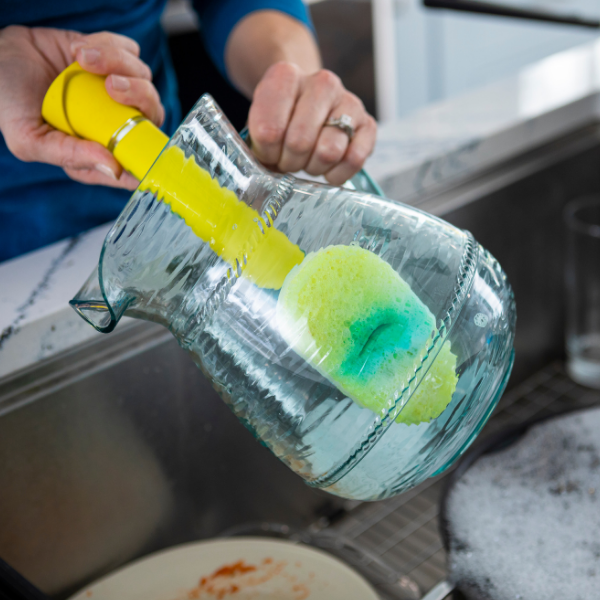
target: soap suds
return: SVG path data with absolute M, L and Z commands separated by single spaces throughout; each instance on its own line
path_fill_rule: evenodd
M 494 600 L 589 600 L 600 597 L 600 408 L 546 421 L 534 427 L 520 440 L 506 450 L 483 457 L 474 464 L 452 490 L 448 505 L 448 513 L 452 543 L 449 561 L 452 579 L 476 591 L 478 598 Z

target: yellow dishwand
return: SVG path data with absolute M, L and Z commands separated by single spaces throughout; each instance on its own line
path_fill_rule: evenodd
M 48 123 L 68 134 L 99 142 L 110 150 L 122 166 L 141 181 L 140 191 L 149 191 L 166 204 L 238 274 L 263 288 L 281 290 L 276 306 L 276 319 L 284 341 L 331 382 L 361 406 L 380 414 L 389 408 L 415 364 L 415 357 L 425 352 L 435 325 L 435 318 L 401 277 L 382 259 L 368 250 L 351 246 L 328 246 L 307 256 L 280 231 L 264 221 L 258 212 L 239 199 L 234 192 L 224 187 L 177 145 L 166 147 L 169 139 L 137 110 L 117 103 L 106 93 L 104 77 L 88 73 L 75 62 L 54 81 L 44 100 L 42 114 Z M 393 418 L 405 425 L 427 422 L 441 414 L 451 400 L 458 379 L 455 374 L 456 358 L 449 345 L 444 345 L 439 359 L 427 374 L 422 385 L 405 410 Z
M 195 162 L 193 156 L 186 158 L 182 149 L 174 145 L 165 150 L 152 169 L 153 164 L 170 139 L 136 109 L 116 102 L 108 94 L 105 88 L 105 77 L 89 73 L 75 62 L 62 72 L 50 86 L 42 106 L 42 117 L 51 125 L 67 134 L 98 142 L 110 150 L 121 165 L 141 182 L 139 189 L 152 191 L 189 225 L 196 235 L 209 244 L 213 251 L 259 287 L 274 289 L 280 289 L 287 274 L 304 259 L 304 253 L 281 232 L 265 223 L 259 213 L 237 198 L 233 191 L 223 187 Z

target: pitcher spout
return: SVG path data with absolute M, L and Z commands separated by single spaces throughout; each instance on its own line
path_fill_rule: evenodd
M 97 266 L 76 295 L 69 303 L 80 316 L 97 330 L 102 333 L 108 333 L 112 331 L 125 311 L 127 305 L 126 301 L 108 303 L 105 297 L 100 284 L 99 273 Z

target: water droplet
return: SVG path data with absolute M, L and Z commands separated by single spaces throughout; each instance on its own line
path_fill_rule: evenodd
M 477 327 L 481 327 L 481 328 L 485 327 L 488 323 L 488 316 L 482 313 L 477 313 L 474 318 L 474 323 Z

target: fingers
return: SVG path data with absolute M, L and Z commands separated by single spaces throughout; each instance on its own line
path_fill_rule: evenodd
M 140 182 L 127 172 L 123 172 L 119 179 L 116 180 L 110 176 L 103 173 L 97 169 L 65 169 L 66 174 L 73 180 L 90 185 L 101 185 L 129 190 L 132 191 L 136 189 Z
M 159 95 L 156 89 L 152 83 L 145 79 L 124 77 L 120 75 L 111 75 L 107 77 L 105 85 L 108 93 L 114 100 L 122 104 L 136 107 L 158 127 L 162 126 L 165 116 L 165 111 L 160 101 Z
M 125 105 L 136 107 L 155 124 L 160 127 L 164 121 L 165 112 L 156 89 L 151 82 L 152 78 L 152 73 L 149 67 L 138 58 L 139 48 L 136 42 L 125 37 L 105 32 L 88 36 L 83 36 L 84 39 L 73 42 L 72 47 L 75 51 L 75 56 L 80 65 L 89 72 L 101 75 L 107 75 L 106 84 L 107 91 L 114 100 Z
M 283 172 L 295 172 L 303 169 L 312 175 L 324 175 L 332 184 L 342 184 L 359 170 L 374 147 L 376 134 L 376 121 L 367 113 L 360 99 L 345 89 L 337 76 L 326 70 L 307 75 L 290 63 L 278 63 L 269 69 L 255 90 L 248 121 L 253 152 L 262 163 Z M 352 117 L 355 134 L 352 140 L 338 128 L 324 126 L 329 117 L 340 117 L 343 113 Z
M 346 133 L 337 128 L 328 126 L 323 126 L 309 161 L 305 168 L 306 172 L 312 175 L 324 175 L 342 160 L 350 143 L 350 139 Z
M 323 125 L 319 131 L 319 136 L 305 170 L 312 175 L 324 175 L 336 165 L 341 162 L 348 148 L 350 141 L 348 134 L 337 127 Z M 352 125 L 356 134 L 366 123 L 369 118 L 360 99 L 345 90 L 342 99 L 331 111 L 322 122 L 324 124 L 330 118 L 338 118 L 342 115 L 348 115 L 352 120 Z
M 323 125 L 331 111 L 331 107 L 339 103 L 344 93 L 344 89 L 338 77 L 329 71 L 323 70 L 308 80 L 295 106 L 292 118 L 289 123 L 278 165 L 279 169 L 285 172 L 294 172 L 305 168 L 315 150 Z M 345 140 L 338 141 L 333 135 L 334 140 L 341 149 L 340 159 L 345 149 Z M 331 167 L 329 162 L 322 172 Z
M 29 162 L 41 162 L 55 165 L 63 168 L 70 177 L 80 182 L 132 189 L 137 185 L 134 178 L 123 172 L 122 168 L 110 152 L 98 143 L 80 139 L 67 135 L 44 124 L 34 131 L 22 132 L 22 143 L 10 148 L 17 158 Z
M 135 55 L 121 47 L 106 46 L 98 45 L 86 45 L 76 49 L 75 58 L 84 69 L 92 73 L 103 75 L 115 74 L 125 76 L 145 79 L 151 81 L 152 75 L 150 68 Z
M 138 58 L 140 54 L 140 48 L 138 43 L 134 40 L 128 37 L 114 33 L 105 31 L 86 35 L 78 34 L 76 38 L 71 45 L 71 49 L 74 55 L 79 47 L 86 46 L 110 46 L 116 48 L 120 48 L 132 54 Z
M 325 173 L 326 179 L 333 185 L 341 185 L 361 169 L 365 161 L 372 151 L 375 143 L 377 127 L 375 120 L 367 114 L 367 119 L 363 125 L 357 129 L 355 134 L 350 142 L 342 160 Z
M 274 166 L 279 162 L 286 132 L 300 89 L 301 72 L 298 67 L 289 63 L 277 63 L 269 68 L 255 90 L 251 107 L 249 112 L 248 125 L 254 153 L 263 164 Z

